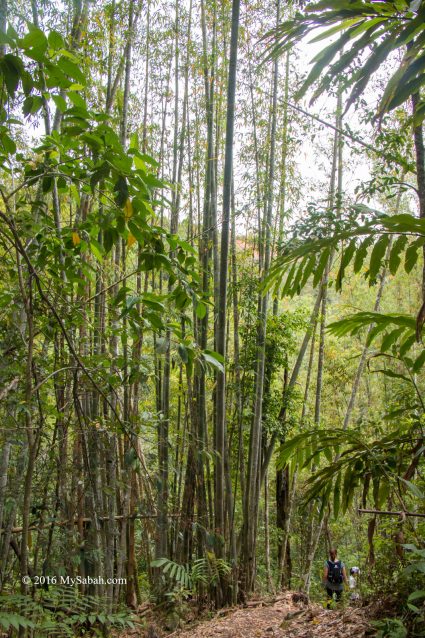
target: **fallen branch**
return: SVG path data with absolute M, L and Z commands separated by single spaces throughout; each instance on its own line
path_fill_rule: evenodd
M 276 596 L 270 599 L 251 600 L 247 602 L 244 606 L 246 608 L 251 608 L 272 606 L 276 603 L 287 599 L 287 596 Z

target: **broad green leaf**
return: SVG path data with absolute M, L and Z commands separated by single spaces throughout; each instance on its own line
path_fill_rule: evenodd
M 83 85 L 87 84 L 86 83 L 86 77 L 82 72 L 78 65 L 73 62 L 65 57 L 61 57 L 57 63 L 57 65 L 62 72 L 68 76 L 76 80 Z
M 372 235 L 362 241 L 362 242 L 356 253 L 353 267 L 354 273 L 358 273 L 360 271 L 365 259 L 367 255 L 368 250 L 376 238 Z
M 157 353 L 162 355 L 166 353 L 168 348 L 169 344 L 168 340 L 164 337 L 161 337 L 156 339 L 156 351 Z
M 327 248 L 321 254 L 317 268 L 315 270 L 313 281 L 313 287 L 316 287 L 321 280 L 322 277 L 329 260 L 331 252 L 331 248 Z
M 24 36 L 19 42 L 20 46 L 24 49 L 30 49 L 34 48 L 45 51 L 48 45 L 48 41 L 45 35 L 42 30 L 36 27 L 32 27 L 31 31 Z
M 200 302 L 199 301 L 196 305 L 196 314 L 198 318 L 202 320 L 206 315 L 207 309 L 206 305 L 204 303 Z
M 48 35 L 48 43 L 51 48 L 56 50 L 64 48 L 65 46 L 64 40 L 62 36 L 58 31 L 52 30 Z
M 217 370 L 222 373 L 224 372 L 224 367 L 222 362 L 220 361 L 216 357 L 209 353 L 204 351 L 201 356 L 205 361 L 208 364 Z
M 343 252 L 341 260 L 340 268 L 337 276 L 336 283 L 336 289 L 337 291 L 341 290 L 343 278 L 344 278 L 345 271 L 353 256 L 356 249 L 356 239 L 352 239 L 347 248 Z
M 369 267 L 369 279 L 374 281 L 381 267 L 383 259 L 385 255 L 390 239 L 390 235 L 383 235 L 376 243 L 373 248 L 371 255 Z
M 423 349 L 421 353 L 416 359 L 413 365 L 412 369 L 414 373 L 418 373 L 423 367 L 425 363 L 425 349 Z
M 6 133 L 2 133 L 1 135 L 0 133 L 0 140 L 1 144 L 3 147 L 4 151 L 8 154 L 13 154 L 15 153 L 17 148 L 16 145 L 15 141 Z
M 407 575 L 410 574 L 417 572 L 424 574 L 425 574 L 425 561 L 418 561 L 408 565 L 405 569 L 404 567 L 403 573 Z
M 59 110 L 63 113 L 66 111 L 67 107 L 66 100 L 60 95 L 51 95 L 52 98 L 56 105 Z
M 413 483 L 401 477 L 399 477 L 402 482 L 406 485 L 409 490 L 414 496 L 424 502 L 425 498 L 425 494 Z
M 386 334 L 383 339 L 381 345 L 381 352 L 386 352 L 397 340 L 404 333 L 405 329 L 404 327 L 399 327 Z
M 5 54 L 0 60 L 0 69 L 3 75 L 7 90 L 9 95 L 13 98 L 17 89 L 22 72 L 23 69 L 22 62 L 19 57 L 9 54 Z
M 74 90 L 70 90 L 71 88 L 70 86 L 67 91 L 67 96 L 69 99 L 74 105 L 75 106 L 83 109 L 87 109 L 87 105 L 84 99 L 79 93 Z
M 408 240 L 407 236 L 401 234 L 396 240 L 394 244 L 391 249 L 389 260 L 389 269 L 391 274 L 395 275 L 401 262 L 400 254 L 404 249 Z
M 416 590 L 409 595 L 408 600 L 410 602 L 421 599 L 425 598 L 425 590 Z
M 313 60 L 314 65 L 305 81 L 297 94 L 298 98 L 302 97 L 310 86 L 319 78 L 323 70 L 337 54 L 337 53 L 343 49 L 350 36 L 348 32 L 346 32 L 335 42 L 330 44 L 326 48 L 319 52 Z
M 297 266 L 297 270 L 294 278 L 293 278 L 290 291 L 288 289 L 288 292 L 291 297 L 295 295 L 300 293 L 301 287 L 300 283 L 303 276 L 304 268 L 306 268 L 311 257 L 305 256 Z
M 164 567 L 162 566 L 169 562 L 168 558 L 156 558 L 155 560 L 151 561 L 151 567 Z
M 145 242 L 145 236 L 138 226 L 133 220 L 129 220 L 128 225 L 129 229 L 140 245 L 143 245 Z
M 414 267 L 418 259 L 418 253 L 419 249 L 423 246 L 424 242 L 424 238 L 420 238 L 410 244 L 406 251 L 405 258 L 405 262 L 404 266 L 407 273 L 410 273 Z
M 188 363 L 189 359 L 189 355 L 187 349 L 184 345 L 185 344 L 179 344 L 178 348 L 178 352 L 181 360 L 184 364 Z
M 95 257 L 99 263 L 102 263 L 103 259 L 103 247 L 96 240 L 92 240 L 91 242 L 90 240 L 90 248 L 91 252 Z
M 341 498 L 341 475 L 342 474 L 338 473 L 337 478 L 335 482 L 334 491 L 333 510 L 334 518 L 337 519 L 339 514 Z
M 310 277 L 313 271 L 316 264 L 316 255 L 313 253 L 308 260 L 306 265 L 302 274 L 302 277 L 299 283 L 299 286 L 301 290 L 303 289 Z
M 361 17 L 357 17 L 344 21 L 334 26 L 310 40 L 309 43 L 315 43 L 327 39 L 336 33 L 349 27 L 353 25 L 353 24 L 357 24 L 361 21 Z
M 291 293 L 293 289 L 293 282 L 295 274 L 299 268 L 299 264 L 296 260 L 292 265 L 286 277 L 285 283 L 282 289 L 281 294 L 283 298 L 287 295 L 294 296 Z
M 413 333 L 409 334 L 403 341 L 400 346 L 399 353 L 400 357 L 403 357 L 408 351 L 416 342 L 416 335 L 413 331 Z

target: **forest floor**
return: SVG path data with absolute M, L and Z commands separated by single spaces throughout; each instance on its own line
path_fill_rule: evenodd
M 327 610 L 315 603 L 307 603 L 303 596 L 294 592 L 288 592 L 270 600 L 251 600 L 246 607 L 220 610 L 212 619 L 203 620 L 170 633 L 161 631 L 154 624 L 141 632 L 128 632 L 119 638 L 127 638 L 139 636 L 149 638 L 300 638 L 361 638 L 374 635 L 376 632 L 368 622 L 369 613 L 367 608 L 342 606 L 338 609 Z

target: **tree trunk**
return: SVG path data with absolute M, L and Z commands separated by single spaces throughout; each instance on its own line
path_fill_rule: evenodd
M 422 123 L 414 127 L 414 142 L 416 158 L 417 189 L 419 204 L 420 217 L 425 219 L 425 152 L 423 132 L 423 125 Z M 419 325 L 421 329 L 425 319 L 425 245 L 423 249 L 422 291 L 423 305 L 418 317 L 418 327 L 417 331 L 419 339 L 420 334 Z M 415 116 L 420 100 L 420 96 L 418 92 L 412 95 L 412 103 L 413 113 Z
M 322 292 L 322 308 L 320 320 L 320 328 L 316 386 L 314 419 L 315 427 L 319 429 L 321 421 L 321 410 L 325 353 L 325 339 L 328 287 L 328 280 L 332 259 L 331 255 L 326 266 L 321 284 Z M 336 121 L 336 129 L 334 137 L 333 154 L 330 182 L 328 206 L 332 210 L 336 202 L 337 212 L 341 211 L 342 196 L 342 138 L 338 131 L 341 129 L 342 119 L 342 90 L 338 90 Z M 303 591 L 309 596 L 312 569 L 323 526 L 324 519 L 322 514 L 317 526 L 314 523 L 315 515 L 314 504 L 310 504 L 309 513 L 307 544 L 307 556 L 304 571 Z
M 9 460 L 10 456 L 11 446 L 11 441 L 7 439 L 4 444 L 1 455 L 0 464 L 0 530 L 3 526 L 3 518 L 4 508 L 6 497 L 6 492 L 8 477 Z
M 233 0 L 232 7 L 232 19 L 227 101 L 226 134 L 223 197 L 223 212 L 221 232 L 220 272 L 219 289 L 219 305 L 217 311 L 217 352 L 224 357 L 226 356 L 227 288 L 229 242 L 230 232 L 231 188 L 233 160 L 233 149 L 236 83 L 240 0 Z M 226 389 L 225 371 L 217 373 L 216 405 L 215 452 L 215 495 L 214 499 L 215 509 L 215 531 L 220 537 L 224 532 L 224 466 L 226 439 L 226 407 L 225 403 Z M 217 554 L 222 557 L 223 553 L 222 542 L 217 542 Z
M 257 362 L 255 382 L 255 393 L 254 414 L 251 425 L 244 511 L 242 551 L 242 561 L 243 565 L 242 584 L 245 593 L 253 591 L 255 580 L 255 562 L 258 508 L 261 480 L 261 451 L 262 429 L 262 416 L 265 368 L 265 359 L 267 324 L 268 295 L 261 294 L 259 300 L 259 313 L 257 343 Z M 267 275 L 270 266 L 271 256 L 271 239 L 275 167 L 275 156 L 277 109 L 278 63 L 276 59 L 273 65 L 273 90 L 271 120 L 269 169 L 266 211 L 264 223 L 264 258 L 261 276 L 262 282 Z M 280 0 L 277 1 L 277 23 L 279 23 L 280 9 Z

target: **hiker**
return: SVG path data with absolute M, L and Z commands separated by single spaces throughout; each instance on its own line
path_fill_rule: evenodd
M 327 606 L 328 610 L 331 606 L 335 596 L 337 603 L 341 600 L 343 589 L 344 591 L 344 583 L 348 585 L 347 577 L 344 563 L 337 558 L 337 550 L 333 547 L 329 553 L 329 559 L 325 562 L 324 573 L 324 586 L 325 586 L 328 598 Z
M 360 574 L 360 570 L 357 566 L 353 566 L 350 570 L 349 580 L 350 596 L 350 601 L 355 601 L 359 600 L 360 596 L 357 590 L 357 578 Z

